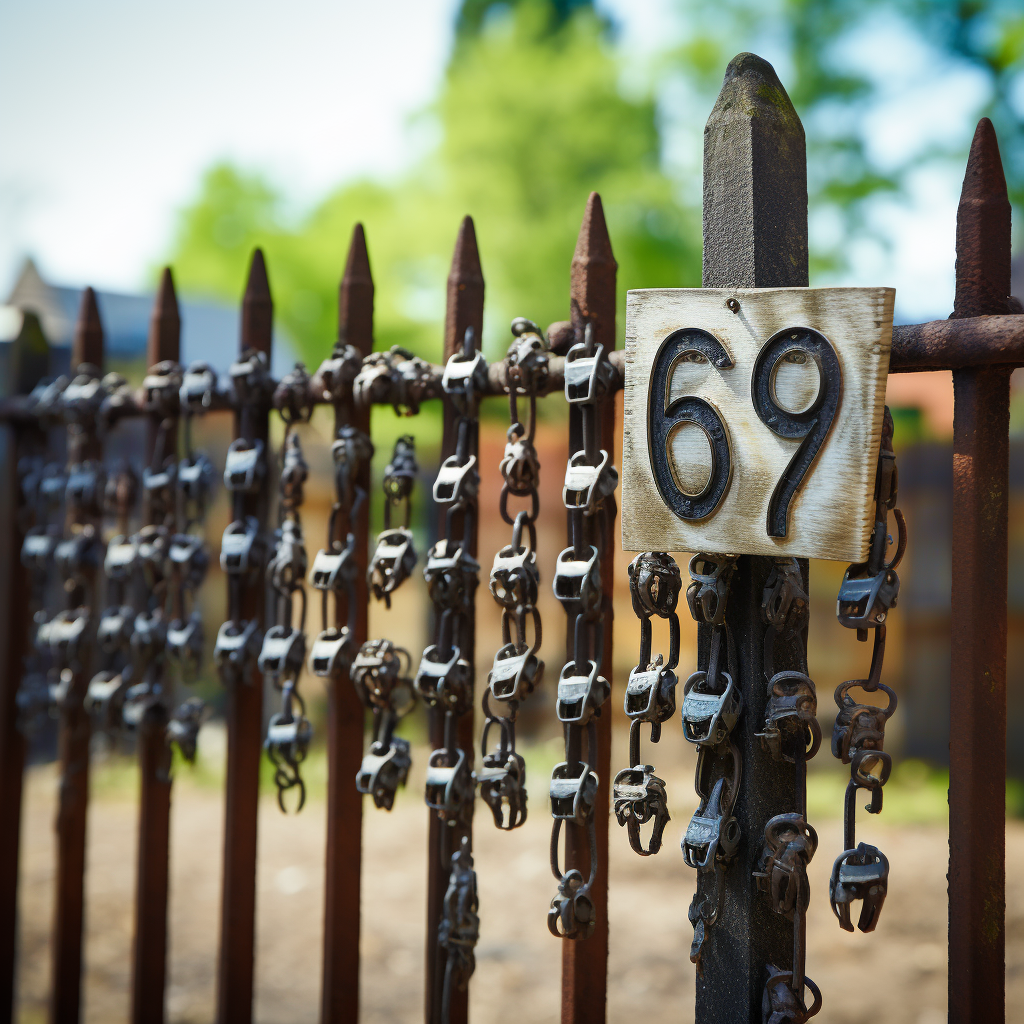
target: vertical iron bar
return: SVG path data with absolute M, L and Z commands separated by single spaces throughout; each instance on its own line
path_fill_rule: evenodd
M 438 929 L 450 873 L 449 862 L 451 853 L 458 848 L 465 833 L 472 840 L 471 828 L 466 832 L 442 823 L 434 812 L 429 814 L 426 951 L 425 1019 L 430 1024 L 441 1024 L 441 1004 L 447 955 L 438 945 Z M 444 361 L 461 349 L 467 327 L 475 328 L 478 347 L 481 343 L 484 296 L 484 283 L 472 217 L 466 216 L 460 226 L 447 283 L 447 300 L 444 343 Z M 475 692 L 475 611 L 471 608 L 462 617 L 461 634 L 453 640 L 460 648 L 463 657 L 471 666 L 470 689 Z M 474 716 L 475 696 L 470 700 L 470 710 L 458 720 L 457 742 L 472 764 L 475 747 Z M 441 460 L 455 453 L 457 413 L 445 399 Z M 450 1019 L 446 1024 L 464 1024 L 468 1017 L 468 991 L 451 992 Z M 433 750 L 444 746 L 444 714 L 436 709 L 428 712 L 429 737 Z M 475 519 L 468 540 L 469 555 L 477 557 L 477 524 Z M 461 516 L 453 520 L 451 536 L 462 537 Z M 473 429 L 469 452 L 477 454 L 478 431 Z
M 615 698 L 614 687 L 597 722 L 597 772 L 599 783 L 595 806 L 598 867 L 591 895 L 597 923 L 594 934 L 586 940 L 562 940 L 562 995 L 561 1018 L 563 1024 L 599 1024 L 605 1020 L 608 946 L 608 844 L 610 803 L 612 702 Z M 576 340 L 582 340 L 586 324 L 591 323 L 595 342 L 611 353 L 616 343 L 616 264 L 599 195 L 595 192 L 589 196 L 571 265 L 571 316 Z M 595 544 L 600 552 L 603 644 L 601 655 L 602 675 L 613 684 L 613 602 L 616 504 L 610 496 L 597 517 Z M 565 821 L 565 871 L 576 867 L 586 879 L 590 869 L 590 854 L 586 828 Z M 616 454 L 615 401 L 614 393 L 602 401 L 596 411 L 600 425 L 600 446 L 621 464 L 621 450 Z M 582 411 L 577 407 L 570 408 L 570 454 L 582 448 Z M 567 629 L 567 659 L 574 649 L 573 618 Z M 568 518 L 569 543 L 573 543 L 571 514 Z
M 758 56 L 744 52 L 729 62 L 721 92 L 705 128 L 703 199 L 703 287 L 765 287 L 808 285 L 806 159 L 803 126 L 772 66 Z M 763 587 L 772 563 L 770 558 L 744 557 L 739 560 L 728 601 L 727 622 L 736 639 L 744 710 L 732 736 L 742 755 L 742 779 L 734 812 L 743 831 L 738 852 L 725 877 L 725 899 L 718 924 L 709 930 L 702 955 L 704 976 L 697 979 L 696 1020 L 701 1024 L 760 1024 L 767 963 L 786 968 L 792 957 L 792 923 L 772 911 L 769 900 L 757 891 L 751 876 L 761 849 L 765 822 L 774 814 L 794 810 L 794 766 L 772 760 L 755 735 L 763 726 L 767 696 L 763 676 L 764 627 L 760 612 Z M 806 634 L 787 647 L 781 641 L 776 644 L 776 669 L 798 668 Z M 712 628 L 702 625 L 697 632 L 700 657 L 707 658 Z M 806 582 L 808 563 L 800 561 Z
M 56 885 L 52 955 L 53 961 L 50 1024 L 77 1024 L 80 1014 L 84 904 L 84 883 L 91 727 L 84 700 L 93 665 L 93 620 L 87 628 L 90 634 L 84 642 L 85 654 L 78 670 L 74 671 L 60 709 L 59 732 L 59 757 L 61 776 L 56 824 L 57 842 Z M 104 337 L 95 294 L 92 288 L 86 288 L 83 294 L 73 341 L 70 361 L 72 376 L 80 365 L 88 364 L 102 374 Z M 100 460 L 103 448 L 94 433 L 86 439 L 80 455 L 84 458 Z M 95 604 L 95 577 L 89 588 L 88 598 Z M 98 532 L 102 529 L 99 517 L 93 517 L 92 524 Z M 89 613 L 94 617 L 98 609 L 92 607 Z
M 17 721 L 17 694 L 24 670 L 24 661 L 30 650 L 33 626 L 29 602 L 22 597 L 31 591 L 30 577 L 20 558 L 24 535 L 21 491 L 18 468 L 21 459 L 44 444 L 44 436 L 37 426 L 13 423 L 9 425 L 5 457 L 6 518 L 0 536 L 4 548 L 0 561 L 6 573 L 3 589 L 4 654 L 0 684 L 0 820 L 4 840 L 0 847 L 0 1024 L 11 1024 L 14 1018 L 15 970 L 17 943 L 17 904 L 21 811 L 26 743 Z M 6 394 L 28 394 L 48 370 L 49 348 L 35 313 L 25 312 L 20 333 L 10 346 Z
M 257 831 L 260 762 L 262 747 L 263 676 L 254 664 L 247 679 L 228 688 L 227 718 L 227 763 L 222 907 L 218 975 L 217 1024 L 250 1024 L 252 1018 L 255 918 Z M 272 355 L 273 306 L 262 250 L 255 249 L 242 306 L 240 354 L 252 349 Z M 269 404 L 234 409 L 234 436 L 269 442 Z M 266 526 L 269 488 L 266 475 L 258 494 L 232 494 L 234 519 L 257 516 L 262 531 Z M 248 621 L 255 619 L 263 629 L 265 605 L 262 576 L 257 581 L 241 583 L 240 617 Z
M 1005 907 L 1005 832 L 1008 491 L 1009 367 L 954 370 L 954 479 L 952 557 L 953 568 L 951 669 L 953 718 L 950 732 L 948 997 L 949 1021 L 959 1024 L 980 1020 L 997 1024 L 1005 1019 L 1004 979 Z M 979 123 L 972 143 L 957 217 L 955 318 L 1020 312 L 1010 299 L 1010 209 L 995 131 L 987 117 Z
M 171 753 L 166 734 L 170 698 L 165 689 L 164 699 L 149 706 L 140 725 L 137 738 L 140 779 L 139 830 L 134 932 L 132 990 L 132 1024 L 163 1024 L 165 1008 L 170 807 L 171 803 Z M 170 268 L 165 268 L 151 318 L 147 348 L 147 366 L 151 368 L 163 361 L 178 362 L 180 350 L 180 317 Z M 147 465 L 151 465 L 163 414 L 154 412 L 147 417 Z M 177 457 L 177 416 L 168 432 L 164 442 L 164 456 Z
M 357 1024 L 359 1008 L 359 961 L 362 799 L 353 782 L 361 763 L 364 723 L 364 708 L 346 673 L 343 678 L 329 683 L 327 740 L 328 746 L 327 841 L 321 1024 Z M 374 288 L 362 224 L 355 225 L 339 290 L 339 344 L 352 344 L 364 357 L 372 352 Z M 369 500 L 364 501 L 353 525 L 357 564 L 353 650 L 357 650 L 368 637 L 368 554 Z M 335 406 L 335 430 L 349 423 L 368 436 L 370 429 L 370 406 L 354 404 L 350 389 Z M 370 464 L 367 460 L 354 484 L 369 496 Z M 346 625 L 349 611 L 340 598 L 336 603 L 336 626 Z

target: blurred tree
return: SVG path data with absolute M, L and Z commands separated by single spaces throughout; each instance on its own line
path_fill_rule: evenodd
M 594 189 L 602 195 L 620 269 L 620 287 L 700 284 L 700 213 L 678 205 L 671 180 L 663 173 L 655 104 L 651 96 L 626 97 L 619 88 L 620 67 L 607 39 L 607 23 L 593 13 L 590 2 L 527 0 L 513 6 L 467 2 L 459 21 L 461 33 L 438 100 L 426 115 L 436 119 L 440 140 L 435 150 L 393 186 L 357 183 L 339 188 L 295 226 L 285 223 L 280 198 L 266 181 L 223 164 L 206 172 L 197 199 L 183 212 L 170 257 L 181 288 L 237 300 L 249 251 L 255 243 L 264 246 L 278 314 L 311 365 L 325 355 L 336 327 L 335 294 L 353 221 L 364 222 L 377 288 L 377 347 L 400 343 L 436 360 L 439 356 L 445 280 L 459 220 L 467 212 L 474 216 L 487 286 L 485 341 L 492 355 L 502 351 L 512 316 L 524 314 L 544 325 L 567 316 L 569 266 L 587 196 Z

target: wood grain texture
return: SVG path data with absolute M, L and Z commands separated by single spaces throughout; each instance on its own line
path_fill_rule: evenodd
M 767 288 L 759 289 L 653 289 L 629 291 L 627 300 L 625 399 L 622 487 L 622 541 L 624 550 L 704 551 L 862 561 L 866 558 L 873 519 L 872 497 L 891 344 L 894 290 L 886 288 Z M 734 366 L 719 370 L 710 363 L 679 362 L 670 375 L 669 401 L 690 393 L 711 402 L 728 425 L 732 468 L 729 486 L 716 510 L 700 522 L 686 522 L 672 513 L 659 493 L 652 470 L 648 424 L 651 371 L 661 344 L 675 330 L 694 327 L 708 331 L 723 344 Z M 757 416 L 751 400 L 751 377 L 758 351 L 774 334 L 788 327 L 808 327 L 829 339 L 840 360 L 843 393 L 830 431 L 790 505 L 788 533 L 783 539 L 768 536 L 766 525 L 768 505 L 776 485 L 799 446 L 799 441 L 778 437 Z M 706 442 L 682 430 L 669 446 L 692 463 L 672 467 L 680 480 L 706 478 Z M 780 400 L 793 409 L 807 394 L 807 384 L 797 372 L 784 384 L 790 366 L 781 369 L 777 385 Z M 726 305 L 730 298 L 740 302 L 736 314 Z

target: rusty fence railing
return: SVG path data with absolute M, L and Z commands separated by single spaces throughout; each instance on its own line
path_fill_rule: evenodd
M 307 737 L 297 682 L 307 643 L 291 603 L 307 566 L 298 512 L 305 469 L 293 430 L 317 404 L 334 406 L 335 505 L 328 543 L 313 562 L 312 586 L 323 593 L 323 628 L 312 645 L 314 671 L 328 679 L 328 813 L 321 1014 L 324 1024 L 358 1021 L 362 794 L 385 807 L 408 766 L 392 728 L 413 695 L 411 667 L 384 642 L 367 643 L 368 569 L 384 594 L 406 573 L 400 528 L 369 563 L 369 406 L 443 401 L 442 466 L 432 495 L 441 508 L 440 537 L 426 560 L 436 641 L 424 654 L 414 686 L 428 705 L 430 747 L 425 1020 L 466 1021 L 477 907 L 471 857 L 474 791 L 483 784 L 497 823 L 515 824 L 518 797 L 513 720 L 483 705 L 501 743 L 473 777 L 480 697 L 512 704 L 536 682 L 538 638 L 527 640 L 535 558 L 529 538 L 538 498 L 531 434 L 513 404 L 501 512 L 515 531 L 493 591 L 504 609 L 505 645 L 486 688 L 474 684 L 479 402 L 516 391 L 519 406 L 556 391 L 569 400 L 568 545 L 551 573 L 568 616 L 563 698 L 583 694 L 577 718 L 566 712 L 566 763 L 550 794 L 565 836 L 550 924 L 562 944 L 562 1021 L 594 1024 L 605 1019 L 609 921 L 607 908 L 612 716 L 586 712 L 624 689 L 611 675 L 615 527 L 616 392 L 623 387 L 625 362 L 616 338 L 616 266 L 599 196 L 588 201 L 571 268 L 570 318 L 546 331 L 519 320 L 509 358 L 487 365 L 479 354 L 485 287 L 472 220 L 462 222 L 449 278 L 442 362 L 434 366 L 400 350 L 373 353 L 373 284 L 362 226 L 356 225 L 340 287 L 338 340 L 317 372 L 270 379 L 273 302 L 261 252 L 254 253 L 243 301 L 239 357 L 225 380 L 204 366 L 179 367 L 179 317 L 170 271 L 164 273 L 150 328 L 147 378 L 137 392 L 104 370 L 103 331 L 94 293 L 86 289 L 74 337 L 71 380 L 47 378 L 47 346 L 31 313 L 13 345 L 0 419 L 8 426 L 7 490 L 17 505 L 0 539 L 8 569 L 5 646 L 0 695 L 0 1022 L 14 1020 L 19 835 L 27 721 L 51 707 L 59 712 L 60 797 L 57 819 L 51 1022 L 69 1024 L 80 1018 L 90 735 L 115 718 L 136 728 L 140 792 L 131 1013 L 138 1024 L 164 1020 L 172 742 L 192 754 L 200 717 L 196 702 L 175 703 L 202 646 L 193 604 L 208 556 L 199 533 L 211 466 L 190 449 L 193 418 L 217 411 L 233 415 L 234 436 L 225 470 L 232 520 L 219 551 L 228 586 L 228 615 L 214 650 L 227 693 L 227 767 L 217 1012 L 219 1024 L 252 1020 L 259 770 L 264 747 L 263 675 L 280 684 L 283 703 L 266 739 L 285 791 L 295 787 Z M 954 371 L 953 704 L 950 783 L 949 1020 L 1004 1020 L 1004 856 L 1009 373 L 1024 362 L 1024 316 L 1010 296 L 1010 211 L 994 129 L 983 119 L 971 148 L 957 222 L 956 296 L 950 320 L 895 327 L 889 372 Z M 733 60 L 704 135 L 704 286 L 753 288 L 808 285 L 806 161 L 802 126 L 771 66 L 747 53 Z M 743 839 L 724 879 L 724 911 L 735 924 L 706 935 L 697 992 L 697 1021 L 762 1021 L 766 966 L 787 958 L 795 926 L 771 910 L 751 880 L 768 818 L 791 810 L 796 767 L 768 756 L 758 736 L 767 701 L 761 682 L 765 636 L 758 606 L 772 560 L 741 557 L 736 566 L 728 615 L 745 709 L 733 737 L 745 768 L 733 810 Z M 129 417 L 146 424 L 146 464 L 140 476 L 106 458 L 108 428 Z M 278 414 L 288 425 L 281 481 L 271 471 L 269 419 Z M 782 661 L 806 659 L 806 633 L 793 632 L 774 649 Z M 388 476 L 396 508 L 406 496 L 398 450 Z M 374 744 L 364 756 L 365 710 L 373 712 Z M 700 626 L 699 657 L 708 658 L 713 627 Z

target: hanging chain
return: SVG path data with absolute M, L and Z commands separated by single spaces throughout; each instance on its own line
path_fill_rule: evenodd
M 306 791 L 300 768 L 307 755 L 313 729 L 297 684 L 306 658 L 306 636 L 307 600 L 304 582 L 308 565 L 300 514 L 308 468 L 303 456 L 296 424 L 308 422 L 312 409 L 309 377 L 302 363 L 297 363 L 294 369 L 284 377 L 274 392 L 273 401 L 285 424 L 278 505 L 278 525 L 274 535 L 275 544 L 265 575 L 270 592 L 271 624 L 265 632 L 258 660 L 259 671 L 281 694 L 281 710 L 270 718 L 264 746 L 274 767 L 279 808 L 286 813 L 285 794 L 292 789 L 298 790 L 296 813 L 304 807 Z M 294 624 L 294 602 L 297 595 L 300 600 L 299 625 Z
M 398 788 L 406 783 L 411 762 L 409 740 L 393 735 L 397 724 L 415 706 L 415 694 L 410 676 L 411 658 L 407 651 L 386 639 L 369 640 L 362 645 L 352 669 L 352 679 L 361 700 L 373 715 L 373 738 L 356 777 L 356 788 L 361 793 L 373 796 L 375 806 L 391 811 Z M 368 572 L 368 583 L 371 593 L 390 608 L 391 596 L 409 577 L 417 561 L 411 529 L 411 497 L 419 473 L 413 436 L 403 435 L 397 441 L 382 481 L 384 496 L 384 529 L 378 537 Z M 403 506 L 403 527 L 392 527 L 392 509 Z
M 506 358 L 511 423 L 500 468 L 503 479 L 499 513 L 512 530 L 511 542 L 496 553 L 489 580 L 490 592 L 501 609 L 502 647 L 497 651 L 481 701 L 485 719 L 481 741 L 482 763 L 476 777 L 482 799 L 490 807 L 497 828 L 510 831 L 525 822 L 527 814 L 526 767 L 523 757 L 516 752 L 515 726 L 519 705 L 541 682 L 545 664 L 536 657 L 542 641 L 541 619 L 536 607 L 540 578 L 536 556 L 536 522 L 539 511 L 539 462 L 534 445 L 537 395 L 546 382 L 548 371 L 548 345 L 537 325 L 521 317 L 512 321 L 513 340 Z M 488 736 L 492 726 L 497 726 L 500 736 L 495 750 L 488 751 Z M 518 398 L 525 396 L 529 402 L 526 425 L 519 417 Z M 513 514 L 508 508 L 510 496 L 528 505 Z M 507 710 L 502 716 L 493 713 L 490 704 L 491 698 Z M 527 623 L 532 622 L 533 642 L 527 640 Z
M 613 805 L 617 823 L 626 827 L 631 848 L 642 857 L 656 854 L 661 848 L 664 830 L 670 820 L 664 781 L 654 774 L 654 766 L 641 762 L 640 737 L 642 723 L 650 724 L 652 743 L 660 741 L 662 724 L 675 715 L 675 689 L 678 681 L 675 672 L 679 660 L 680 630 L 676 609 L 681 588 L 681 574 L 675 560 L 665 552 L 646 552 L 637 556 L 628 568 L 633 609 L 641 623 L 641 641 L 638 665 L 630 671 L 624 701 L 625 712 L 630 721 L 630 767 L 619 771 L 613 782 Z M 669 621 L 670 647 L 667 663 L 661 653 L 652 659 L 652 632 L 651 617 L 656 615 Z M 640 826 L 653 819 L 653 826 L 647 849 L 642 844 Z
M 905 552 L 907 537 L 905 518 L 896 505 L 898 497 L 898 477 L 893 446 L 893 423 L 888 406 L 885 410 L 875 489 L 876 513 L 868 562 L 849 566 L 838 593 L 837 614 L 841 625 L 857 630 L 858 640 L 866 642 L 869 630 L 875 631 L 869 678 L 844 681 L 834 691 L 838 710 L 832 738 L 833 755 L 852 767 L 844 804 L 844 850 L 834 862 L 829 888 L 831 904 L 842 928 L 852 932 L 851 905 L 858 900 L 863 901 L 857 926 L 863 933 L 874 930 L 887 893 L 888 859 L 876 846 L 856 842 L 856 804 L 858 788 L 870 791 L 871 799 L 865 810 L 875 815 L 882 810 L 883 789 L 891 770 L 891 756 L 883 750 L 885 725 L 898 706 L 895 691 L 880 681 L 884 659 L 888 611 L 898 603 L 899 579 L 896 570 Z M 882 690 L 887 699 L 885 707 L 859 702 L 849 692 L 856 687 L 872 695 Z M 888 513 L 893 512 L 897 526 L 896 549 L 890 561 L 886 561 L 887 548 L 894 542 L 888 531 Z
M 688 825 L 681 844 L 685 862 L 698 871 L 697 888 L 687 914 L 695 930 L 689 957 L 701 972 L 701 951 L 708 932 L 719 919 L 724 896 L 724 873 L 735 856 L 740 838 L 739 824 L 732 812 L 738 794 L 742 768 L 740 752 L 730 738 L 742 709 L 734 641 L 725 619 L 727 601 L 736 563 L 735 556 L 695 554 L 689 564 L 690 583 L 685 594 L 692 618 L 699 623 L 712 627 L 706 666 L 691 674 L 685 683 L 681 716 L 684 738 L 698 747 L 695 788 L 701 802 Z
M 48 607 L 51 602 L 53 558 L 62 533 L 60 516 L 66 483 L 65 467 L 57 462 L 47 462 L 43 455 L 34 455 L 21 458 L 18 467 L 18 476 L 22 499 L 20 505 L 21 526 L 24 532 L 20 561 L 29 573 L 29 605 L 33 631 L 32 644 L 26 656 L 17 695 L 18 725 L 24 734 L 29 735 L 39 728 L 50 715 L 57 686 L 56 671 L 48 638 Z M 45 435 L 61 418 L 60 404 L 63 391 L 68 385 L 67 376 L 40 382 L 30 395 L 31 406 L 40 420 L 40 444 L 45 443 Z
M 806 821 L 806 762 L 816 754 L 821 742 L 815 685 L 807 673 L 805 645 L 797 640 L 808 623 L 809 603 L 799 562 L 792 558 L 777 558 L 764 585 L 761 611 L 766 630 L 763 647 L 763 674 L 768 689 L 764 729 L 757 735 L 773 760 L 795 764 L 794 811 L 772 816 L 765 825 L 762 851 L 753 876 L 759 889 L 768 894 L 774 911 L 793 923 L 792 965 L 788 971 L 770 965 L 762 1002 L 764 1020 L 778 1024 L 802 1024 L 821 1009 L 821 993 L 815 983 L 805 975 L 806 945 L 806 913 L 809 901 L 808 866 L 819 843 L 815 829 Z M 798 652 L 798 668 L 775 671 L 775 645 L 778 638 L 788 642 L 787 647 Z M 804 989 L 810 989 L 813 1004 L 807 1008 Z
M 579 447 L 569 454 L 563 490 L 563 502 L 569 513 L 571 545 L 558 554 L 552 591 L 568 614 L 570 655 L 559 676 L 555 713 L 563 724 L 566 759 L 553 768 L 549 792 L 553 824 L 550 852 L 551 868 L 559 887 L 548 911 L 548 928 L 554 936 L 570 939 L 587 939 L 596 929 L 595 909 L 589 893 L 596 879 L 598 863 L 594 807 L 598 790 L 596 717 L 610 694 L 610 684 L 601 675 L 604 604 L 600 568 L 601 527 L 615 511 L 613 494 L 619 478 L 608 451 L 601 449 L 598 404 L 610 393 L 614 374 L 603 345 L 595 344 L 592 325 L 585 325 L 584 340 L 572 346 L 565 358 L 565 393 L 573 420 L 579 424 Z M 559 869 L 558 843 L 563 821 L 587 830 L 590 870 L 586 880 L 578 868 Z
M 472 816 L 475 787 L 470 753 L 458 746 L 457 721 L 472 708 L 473 667 L 460 648 L 466 634 L 465 615 L 472 609 L 479 578 L 479 564 L 470 550 L 477 522 L 479 479 L 478 462 L 479 402 L 487 383 L 487 363 L 477 347 L 476 330 L 470 326 L 465 333 L 462 348 L 447 359 L 441 387 L 456 415 L 453 426 L 456 437 L 455 452 L 441 463 L 433 487 L 433 500 L 446 506 L 442 534 L 428 554 L 424 575 L 434 610 L 434 643 L 423 651 L 415 680 L 415 688 L 428 708 L 444 715 L 442 747 L 432 751 L 427 766 L 425 802 L 446 827 L 440 830 L 438 857 L 451 872 L 453 901 L 466 909 L 472 902 L 472 920 L 449 921 L 447 906 L 439 926 L 438 941 L 448 955 L 442 993 L 445 1021 L 452 991 L 466 988 L 474 967 L 472 952 L 478 933 L 475 911 L 476 881 L 468 835 L 462 836 L 462 848 L 449 856 L 450 837 L 458 827 L 468 830 Z

